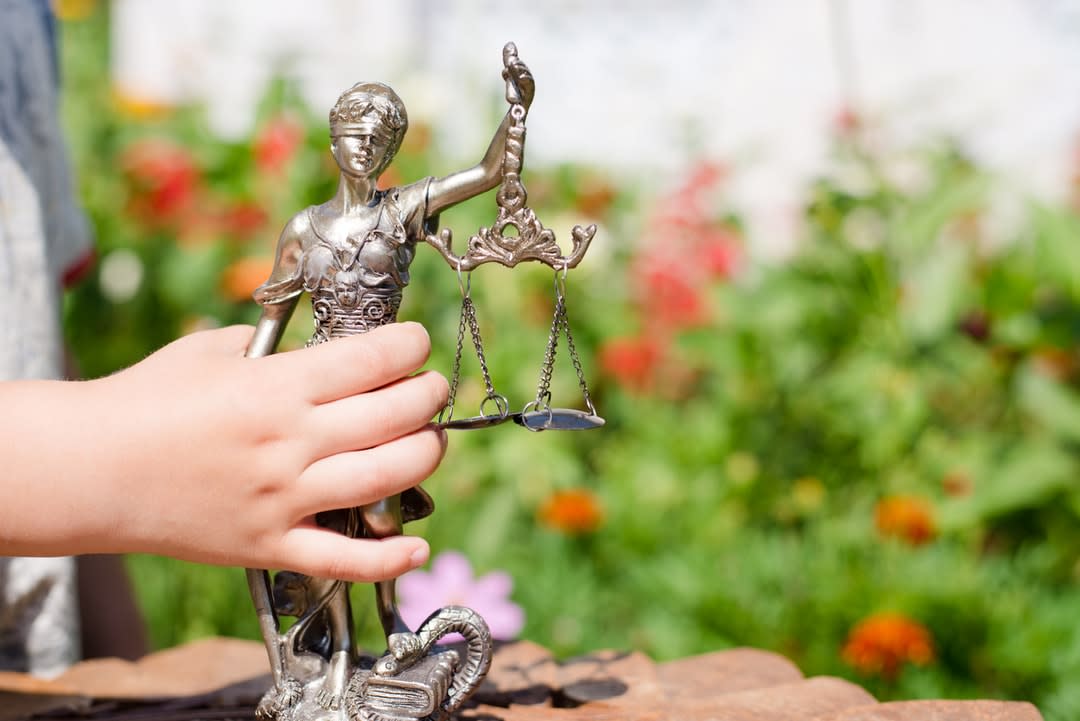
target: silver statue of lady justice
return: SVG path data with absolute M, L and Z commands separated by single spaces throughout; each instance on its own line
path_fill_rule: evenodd
M 397 153 L 409 123 L 403 102 L 388 85 L 360 82 L 342 94 L 329 114 L 331 151 L 341 172 L 338 190 L 333 199 L 297 213 L 281 232 L 272 276 L 253 294 L 263 309 L 247 354 L 252 358 L 272 354 L 302 291 L 311 295 L 315 327 L 309 346 L 365 331 L 395 321 L 418 241 L 432 243 L 459 274 L 487 261 L 512 266 L 524 260 L 538 260 L 564 272 L 582 258 L 596 227 L 574 228 L 572 255 L 563 258 L 553 236 L 525 205 L 525 191 L 520 181 L 526 115 L 534 94 L 533 78 L 511 43 L 502 52 L 509 109 L 482 160 L 474 167 L 439 178 L 430 178 L 380 191 L 376 181 Z M 281 721 L 397 721 L 448 718 L 480 684 L 491 662 L 492 640 L 484 620 L 471 609 L 455 606 L 442 608 L 412 632 L 397 613 L 394 580 L 376 583 L 376 605 L 389 650 L 380 658 L 360 659 L 356 646 L 347 583 L 286 572 L 247 569 L 247 578 L 271 665 L 273 685 L 257 708 L 259 717 Z M 434 505 L 424 490 L 417 488 L 368 505 L 318 514 L 317 523 L 353 537 L 381 538 L 402 533 L 403 523 L 430 515 Z M 435 219 L 441 211 L 500 185 L 497 223 L 473 236 L 463 257 L 453 254 L 449 230 L 434 236 Z M 557 315 L 548 354 L 553 356 L 559 329 L 564 326 L 590 412 L 551 410 L 545 384 L 530 412 L 514 414 L 514 420 L 536 431 L 565 419 L 567 429 L 603 424 L 593 411 L 563 312 Z M 463 654 L 435 646 L 439 638 L 458 632 L 468 641 Z M 498 413 L 456 427 L 482 427 L 510 418 L 503 398 Z M 286 633 L 280 630 L 279 614 L 298 618 Z

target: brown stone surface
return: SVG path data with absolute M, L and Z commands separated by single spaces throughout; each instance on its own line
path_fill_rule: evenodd
M 0 691 L 0 721 L 19 721 L 39 714 L 68 712 L 74 714 L 80 714 L 91 706 L 91 701 L 84 697 L 73 696 L 65 697 L 49 695 L 23 694 L 4 691 Z
M 560 702 L 569 704 L 599 702 L 618 708 L 655 708 L 664 695 L 658 676 L 656 664 L 641 652 L 600 651 L 589 655 L 566 660 L 560 666 L 556 696 Z
M 639 708 L 613 705 L 602 702 L 593 702 L 579 707 L 567 708 L 550 708 L 534 706 L 514 706 L 507 708 L 483 705 L 460 713 L 461 721 L 669 721 L 675 717 L 662 708 Z
M 36 678 L 25 674 L 6 672 L 0 672 L 0 721 L 28 716 L 55 710 L 75 711 L 89 707 L 90 700 L 76 691 L 57 682 Z
M 520 705 L 531 705 L 550 706 L 552 702 L 552 690 L 558 686 L 559 666 L 549 651 L 543 647 L 528 641 L 519 641 L 498 646 L 489 673 L 478 692 L 479 698 L 499 706 Z
M 263 688 L 269 684 L 269 664 L 262 644 L 235 639 L 209 638 L 151 654 L 135 662 L 118 659 L 94 659 L 78 663 L 57 679 L 58 683 L 91 698 L 136 699 L 194 696 L 206 694 L 235 684 L 251 682 L 261 676 L 266 676 Z
M 857 706 L 874 703 L 874 698 L 860 687 L 841 679 L 829 677 L 815 677 L 786 684 L 717 695 L 711 698 L 701 697 L 687 703 L 674 703 L 669 706 L 673 717 L 688 721 L 813 721 L 826 714 Z
M 659 679 L 667 695 L 674 700 L 686 703 L 697 700 L 707 700 L 719 694 L 766 687 L 798 681 L 804 676 L 795 664 L 781 655 L 750 648 L 736 648 L 677 660 L 660 664 L 657 669 Z
M 817 721 L 1042 721 L 1042 716 L 1034 706 L 1028 703 L 991 701 L 906 701 L 887 703 L 849 709 L 839 713 L 820 717 Z
M 1042 721 L 1039 713 L 1031 704 L 990 701 L 922 701 L 878 703 L 865 690 L 844 680 L 827 677 L 804 678 L 794 664 L 778 655 L 753 649 L 733 649 L 660 664 L 637 652 L 602 651 L 558 663 L 547 650 L 527 641 L 498 646 L 488 678 L 461 716 L 470 721 L 813 721 Z M 20 674 L 0 674 L 0 721 L 79 719 L 83 721 L 191 721 L 198 719 L 251 720 L 257 700 L 270 682 L 262 643 L 227 639 L 208 639 L 151 655 L 135 663 L 111 659 L 81 662 L 56 681 L 46 682 Z

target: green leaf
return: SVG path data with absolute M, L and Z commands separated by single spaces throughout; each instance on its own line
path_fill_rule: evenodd
M 959 314 L 965 293 L 968 268 L 968 250 L 959 243 L 943 243 L 918 263 L 907 276 L 904 300 L 901 311 L 901 318 L 912 337 L 917 341 L 926 342 L 938 338 L 950 330 Z
M 1016 382 L 1019 405 L 1030 415 L 1055 433 L 1071 441 L 1080 442 L 1080 398 L 1066 387 L 1036 370 L 1029 364 L 1018 373 Z
M 1074 298 L 1080 298 L 1080 253 L 1077 249 L 1077 243 L 1080 236 L 1080 220 L 1072 213 L 1050 209 L 1042 206 L 1035 206 L 1033 214 L 1033 220 L 1036 236 L 1036 244 L 1039 255 L 1039 270 L 1047 278 L 1059 283 L 1070 292 Z
M 1018 446 L 999 463 L 984 468 L 984 475 L 976 479 L 974 491 L 970 496 L 945 502 L 939 509 L 939 521 L 943 530 L 956 530 L 969 527 L 979 522 L 1020 510 L 1037 507 L 1047 503 L 1059 493 L 1074 486 L 1077 472 L 1076 463 L 1070 454 L 1050 442 L 1030 440 Z

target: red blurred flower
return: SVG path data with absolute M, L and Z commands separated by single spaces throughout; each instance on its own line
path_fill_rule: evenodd
M 858 623 L 850 632 L 841 653 L 843 660 L 863 674 L 878 675 L 890 680 L 895 679 L 903 665 L 909 663 L 921 666 L 931 663 L 935 656 L 932 636 L 925 626 L 901 614 L 885 612 L 873 615 Z
M 255 137 L 253 144 L 253 150 L 256 166 L 261 173 L 282 173 L 296 153 L 304 138 L 304 127 L 300 121 L 290 114 L 282 113 L 271 118 Z
M 846 105 L 841 107 L 834 117 L 833 124 L 835 131 L 841 137 L 849 138 L 856 134 L 863 126 L 863 119 L 855 109 Z
M 269 219 L 266 209 L 257 203 L 250 201 L 239 201 L 226 206 L 221 212 L 218 218 L 219 227 L 221 231 L 236 238 L 243 239 L 249 238 L 264 229 Z
M 603 519 L 603 511 L 597 496 L 587 489 L 569 489 L 555 492 L 547 499 L 538 511 L 538 518 L 544 525 L 567 534 L 576 535 L 592 532 L 599 527 Z
M 718 162 L 710 160 L 703 160 L 690 169 L 684 187 L 693 193 L 702 190 L 710 190 L 719 184 L 727 175 L 727 168 Z
M 991 332 L 991 320 L 988 314 L 983 309 L 977 309 L 968 313 L 960 319 L 957 325 L 958 330 L 975 342 L 980 343 L 984 343 L 989 339 Z
M 97 257 L 94 250 L 90 249 L 83 254 L 66 268 L 64 270 L 62 277 L 62 285 L 65 289 L 73 287 L 79 283 L 88 276 L 96 261 Z
M 638 303 L 644 325 L 665 334 L 685 328 L 701 326 L 711 321 L 707 292 L 712 281 L 732 278 L 742 260 L 742 245 L 736 230 L 716 218 L 712 192 L 725 176 L 727 170 L 717 163 L 703 162 L 689 170 L 683 182 L 674 192 L 658 201 L 657 209 L 650 220 L 646 236 L 646 243 L 636 255 L 632 267 L 633 282 L 639 294 Z
M 697 252 L 702 267 L 708 275 L 715 279 L 729 279 L 733 277 L 741 264 L 742 258 L 742 248 L 738 236 L 728 228 L 720 227 L 705 232 L 700 235 Z
M 131 192 L 128 209 L 133 215 L 149 225 L 156 227 L 174 226 L 193 216 L 197 197 L 201 189 L 201 176 L 194 159 L 186 148 L 164 138 L 146 138 L 132 143 L 121 154 L 121 165 L 130 184 Z
M 921 545 L 931 540 L 936 534 L 936 527 L 931 506 L 922 498 L 903 496 L 895 496 L 881 499 L 875 507 L 875 522 L 879 533 L 885 537 L 895 537 L 914 545 Z
M 962 470 L 955 470 L 945 474 L 942 480 L 942 487 L 944 492 L 948 495 L 954 497 L 964 497 L 970 495 L 973 489 L 973 483 L 971 478 Z
M 670 194 L 660 199 L 657 210 L 651 222 L 653 232 L 664 233 L 673 230 L 680 232 L 688 228 L 699 228 L 710 222 L 709 211 L 709 195 L 716 189 L 727 174 L 726 168 L 717 162 L 703 161 L 689 169 L 681 184 Z
M 639 263 L 639 278 L 642 284 L 641 306 L 647 321 L 668 329 L 676 329 L 701 326 L 708 321 L 708 310 L 701 284 L 695 280 L 695 273 L 672 263 L 654 258 Z
M 652 388 L 656 374 L 663 357 L 663 349 L 659 342 L 652 338 L 640 337 L 632 338 L 625 337 L 611 339 L 603 343 L 599 350 L 599 359 L 601 370 L 627 389 L 634 391 L 646 391 Z

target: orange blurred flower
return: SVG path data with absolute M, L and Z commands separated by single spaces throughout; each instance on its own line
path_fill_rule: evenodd
M 538 518 L 543 524 L 549 527 L 571 535 L 583 534 L 596 530 L 603 521 L 603 511 L 599 500 L 594 493 L 586 489 L 571 489 L 554 492 L 539 509 Z
M 279 173 L 283 171 L 294 156 L 303 141 L 304 135 L 304 127 L 298 119 L 289 114 L 282 113 L 271 119 L 258 133 L 253 142 L 253 150 L 256 166 L 260 172 Z
M 267 257 L 246 257 L 235 261 L 226 268 L 221 278 L 221 288 L 224 295 L 229 299 L 235 302 L 245 302 L 250 301 L 254 290 L 268 279 L 273 269 L 273 260 Z
M 869 617 L 858 623 L 850 632 L 841 653 L 843 660 L 863 674 L 878 675 L 890 680 L 895 679 L 903 665 L 907 663 L 923 666 L 933 662 L 935 655 L 932 636 L 925 626 L 899 613 L 883 612 Z
M 1031 354 L 1032 367 L 1037 372 L 1051 379 L 1063 382 L 1069 382 L 1080 370 L 1080 354 L 1056 347 L 1046 346 L 1034 350 Z
M 576 210 L 588 217 L 595 218 L 604 217 L 617 197 L 617 190 L 610 182 L 603 178 L 596 176 L 585 178 L 579 186 L 574 198 Z
M 400 185 L 404 182 L 399 172 L 395 166 L 390 166 L 379 176 L 376 187 L 380 190 L 386 190 Z
M 936 535 L 936 527 L 931 506 L 924 499 L 907 496 L 894 496 L 880 500 L 875 509 L 875 523 L 879 533 L 885 537 L 895 537 L 914 545 L 920 545 L 929 541 Z
M 413 155 L 425 153 L 431 145 L 433 134 L 430 124 L 423 121 L 411 123 L 402 143 L 402 152 Z

